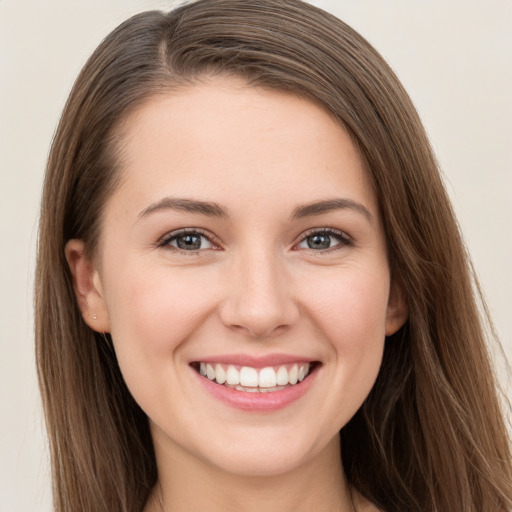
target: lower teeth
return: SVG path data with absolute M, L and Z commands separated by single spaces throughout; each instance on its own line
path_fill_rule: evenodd
M 245 387 L 238 385 L 234 385 L 222 384 L 225 386 L 239 391 L 255 393 L 265 393 L 279 391 L 290 386 L 276 386 L 268 388 L 254 387 Z

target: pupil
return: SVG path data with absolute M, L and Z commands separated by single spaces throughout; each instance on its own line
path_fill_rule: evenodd
M 196 235 L 184 235 L 177 238 L 177 245 L 180 249 L 191 250 L 199 250 L 201 246 L 201 237 Z
M 307 238 L 308 247 L 312 249 L 326 249 L 330 247 L 330 236 L 325 234 L 316 234 L 311 236 Z

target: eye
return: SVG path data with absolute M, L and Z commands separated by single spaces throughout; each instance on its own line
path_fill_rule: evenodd
M 168 246 L 184 251 L 191 252 L 195 252 L 207 249 L 212 249 L 216 247 L 206 235 L 198 231 L 190 230 L 183 231 L 172 233 L 165 237 L 159 245 L 163 247 Z
M 317 251 L 324 251 L 344 246 L 351 245 L 351 241 L 348 236 L 341 232 L 329 229 L 323 229 L 321 230 L 316 230 L 308 233 L 300 242 L 296 247 L 302 249 L 309 249 Z

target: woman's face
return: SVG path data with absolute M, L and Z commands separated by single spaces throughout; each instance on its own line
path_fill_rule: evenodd
M 337 448 L 337 432 L 355 413 L 371 389 L 380 367 L 386 335 L 396 331 L 405 319 L 405 308 L 396 287 L 391 287 L 384 234 L 374 191 L 349 136 L 326 112 L 314 104 L 291 95 L 248 87 L 236 80 L 223 79 L 153 98 L 126 120 L 122 134 L 122 183 L 106 204 L 97 262 L 87 264 L 79 242 L 70 242 L 67 253 L 84 306 L 84 317 L 94 329 L 111 333 L 122 374 L 134 398 L 149 417 L 157 453 L 181 454 L 237 474 L 275 474 L 292 469 Z

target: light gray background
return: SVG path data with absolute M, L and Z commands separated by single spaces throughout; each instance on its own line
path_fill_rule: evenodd
M 143 0 L 104 0 L 72 1 L 0 0 L 0 234 L 2 257 L 0 269 L 0 319 L 1 345 L 0 397 L 2 408 L 0 427 L 0 512 L 45 512 L 51 509 L 49 466 L 33 359 L 32 293 L 39 198 L 47 150 L 62 107 L 74 79 L 85 60 L 108 32 L 131 14 L 153 8 L 168 9 L 172 2 Z M 423 119 L 446 176 L 446 181 L 506 352 L 512 355 L 512 200 L 512 100 L 512 0 L 433 0 L 422 2 L 410 0 L 326 0 L 312 2 L 336 14 L 362 33 L 389 61 L 410 93 Z

